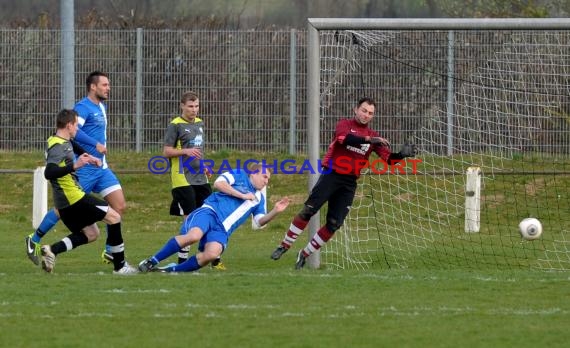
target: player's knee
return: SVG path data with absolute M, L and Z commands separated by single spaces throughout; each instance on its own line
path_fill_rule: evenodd
M 342 222 L 338 220 L 333 218 L 328 218 L 326 224 L 326 228 L 332 233 L 333 233 L 339 229 L 342 225 Z
M 186 234 L 182 234 L 177 236 L 175 236 L 175 238 L 178 244 L 181 248 L 185 248 L 188 247 L 196 242 L 195 238 L 191 234 L 187 233 Z
M 220 243 L 216 242 L 210 242 L 205 244 L 205 246 L 203 250 L 199 253 L 199 259 L 200 263 L 202 266 L 207 264 L 213 261 L 219 257 L 223 251 L 223 247 Z
M 122 216 L 124 213 L 126 209 L 126 203 L 125 201 L 121 201 L 123 202 L 116 203 L 113 205 L 113 209 L 120 215 Z
M 109 192 L 111 193 L 104 194 L 104 198 L 112 208 L 118 212 L 121 215 L 125 212 L 126 208 L 126 202 L 122 189 L 118 189 L 120 190 L 116 190 Z
M 105 222 L 109 224 L 116 224 L 121 222 L 121 216 L 117 211 L 112 208 L 109 208 L 105 217 Z
M 89 243 L 94 241 L 98 238 L 100 234 L 100 231 L 95 223 L 92 225 L 88 226 L 83 229 L 83 232 L 87 238 Z
M 310 220 L 312 216 L 316 214 L 317 211 L 316 211 L 314 207 L 310 206 L 305 204 L 301 210 L 298 214 L 300 218 L 306 221 Z
M 217 259 L 220 255 L 218 252 L 211 251 L 205 250 L 206 251 L 202 252 L 202 260 L 204 264 L 207 264 Z
M 182 246 L 190 245 L 195 243 L 199 241 L 203 237 L 204 233 L 199 227 L 193 227 L 189 229 L 181 229 L 180 233 L 176 238 L 180 245 Z

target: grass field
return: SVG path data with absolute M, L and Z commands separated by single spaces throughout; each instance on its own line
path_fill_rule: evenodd
M 46 274 L 26 259 L 23 240 L 31 231 L 32 195 L 32 175 L 28 173 L 0 174 L 0 280 L 2 296 L 0 310 L 0 347 L 178 347 L 183 346 L 220 347 L 228 346 L 243 347 L 566 347 L 570 338 L 570 273 L 519 270 L 469 269 L 370 269 L 365 271 L 347 270 L 293 270 L 295 252 L 291 251 L 278 262 L 269 258 L 306 195 L 306 176 L 274 175 L 270 187 L 270 205 L 284 195 L 291 196 L 294 204 L 265 229 L 252 232 L 247 224 L 234 234 L 224 257 L 228 270 L 223 272 L 206 268 L 195 274 L 143 274 L 130 277 L 112 276 L 110 266 L 101 264 L 99 257 L 104 243 L 103 239 L 58 257 L 55 274 Z M 180 220 L 167 214 L 170 197 L 168 176 L 124 173 L 119 175 L 127 198 L 128 210 L 124 218 L 123 229 L 128 260 L 134 264 L 153 253 L 178 230 Z M 0 153 L 0 169 L 31 169 L 43 164 L 41 153 Z M 146 170 L 146 161 L 155 154 L 112 154 L 112 166 L 117 170 Z M 51 243 L 68 234 L 66 228 L 60 223 L 44 240 Z

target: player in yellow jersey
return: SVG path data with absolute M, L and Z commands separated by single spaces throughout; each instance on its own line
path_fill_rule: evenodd
M 200 160 L 204 157 L 205 127 L 203 120 L 198 117 L 200 102 L 198 95 L 194 92 L 190 91 L 183 94 L 180 101 L 181 115 L 174 118 L 167 127 L 165 134 L 163 152 L 164 156 L 170 159 L 172 194 L 172 200 L 170 208 L 170 215 L 181 216 L 185 219 L 193 211 L 202 205 L 204 201 L 212 192 L 211 186 L 208 180 L 209 173 L 205 172 L 200 164 Z M 182 263 L 188 259 L 189 253 L 189 246 L 178 251 L 178 262 Z M 225 266 L 219 258 L 212 263 L 212 267 L 219 270 L 225 270 Z
M 42 268 L 49 273 L 53 272 L 57 255 L 96 240 L 100 233 L 96 221 L 102 221 L 109 225 L 108 234 L 108 241 L 111 246 L 118 246 L 123 244 L 121 229 L 121 218 L 119 213 L 109 206 L 107 202 L 92 195 L 84 192 L 77 178 L 75 171 L 86 165 L 102 166 L 100 159 L 89 154 L 72 140 L 78 132 L 78 116 L 75 110 L 62 109 L 58 114 L 56 120 L 57 129 L 56 134 L 48 138 L 47 142 L 45 178 L 49 180 L 52 187 L 54 204 L 62 221 L 72 233 L 53 245 L 41 245 Z M 113 253 L 114 274 L 125 275 L 137 273 L 137 269 L 129 265 L 124 261 L 124 252 Z

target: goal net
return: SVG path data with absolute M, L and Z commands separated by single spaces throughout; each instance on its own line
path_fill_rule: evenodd
M 378 174 L 369 169 L 362 174 L 351 211 L 343 226 L 321 251 L 321 266 L 336 268 L 446 268 L 450 267 L 497 268 L 535 268 L 551 270 L 569 270 L 570 263 L 570 21 L 560 21 L 554 29 L 552 21 L 530 20 L 526 29 L 509 22 L 472 20 L 452 22 L 424 21 L 421 31 L 404 22 L 384 28 L 381 20 L 355 29 L 330 21 L 318 28 L 318 87 L 320 152 L 325 151 L 339 119 L 353 116 L 353 108 L 361 96 L 373 97 L 377 101 L 376 114 L 371 126 L 392 142 L 392 150 L 397 152 L 406 140 L 414 141 L 420 149 L 417 167 L 406 164 L 404 172 Z M 545 231 L 537 241 L 522 240 L 518 230 L 519 221 L 527 217 L 539 218 Z M 469 188 L 467 170 L 477 170 L 477 195 Z

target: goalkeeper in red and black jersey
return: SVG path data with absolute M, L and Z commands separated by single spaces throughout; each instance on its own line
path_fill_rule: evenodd
M 324 204 L 328 203 L 326 222 L 309 242 L 298 254 L 295 269 L 301 269 L 305 264 L 306 258 L 325 244 L 342 225 L 352 204 L 355 194 L 360 171 L 364 167 L 373 151 L 384 161 L 389 164 L 407 157 L 413 157 L 418 152 L 415 145 L 405 144 L 400 152 L 392 154 L 388 140 L 379 136 L 377 132 L 369 128 L 369 124 L 374 116 L 376 104 L 373 99 L 365 97 L 359 100 L 354 110 L 354 118 L 341 120 L 337 123 L 334 137 L 322 161 L 323 171 L 301 210 L 293 219 L 289 228 L 279 247 L 272 253 L 271 258 L 276 261 L 289 249 L 306 227 L 311 217 L 317 213 Z

